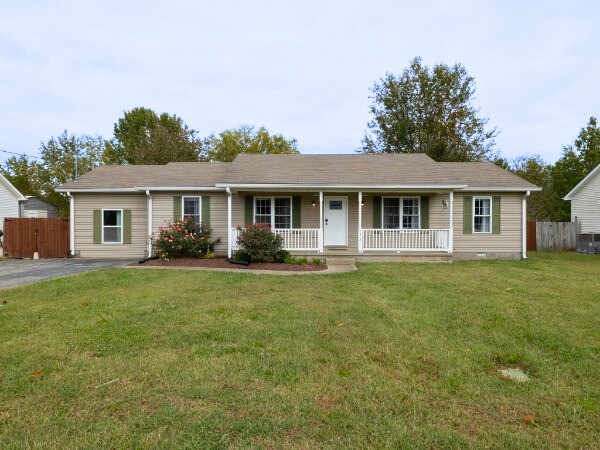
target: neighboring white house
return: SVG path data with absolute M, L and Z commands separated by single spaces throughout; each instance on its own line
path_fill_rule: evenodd
M 5 217 L 20 217 L 20 202 L 24 202 L 27 200 L 0 172 L 0 229 L 4 228 L 3 227 Z
M 594 169 L 563 198 L 571 202 L 571 220 L 576 221 L 581 223 L 581 233 L 600 233 L 600 164 Z

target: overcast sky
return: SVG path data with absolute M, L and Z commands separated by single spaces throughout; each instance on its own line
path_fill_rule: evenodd
M 297 138 L 301 153 L 350 153 L 358 148 L 369 118 L 370 87 L 387 72 L 400 74 L 415 56 L 421 56 L 425 65 L 461 63 L 476 80 L 476 105 L 492 126 L 500 130 L 496 148 L 509 158 L 534 153 L 553 163 L 560 155 L 562 146 L 571 143 L 591 116 L 600 116 L 600 1 L 498 1 L 494 2 L 470 1 L 223 1 L 218 2 L 148 1 L 0 1 L 0 149 L 37 155 L 40 143 L 66 130 L 111 138 L 114 123 L 125 111 L 140 105 L 179 116 L 202 136 L 244 124 L 264 126 L 271 132 Z M 0 162 L 10 155 L 0 152 Z

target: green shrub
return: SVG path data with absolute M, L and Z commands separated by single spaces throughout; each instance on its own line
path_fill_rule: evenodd
M 268 225 L 258 224 L 251 224 L 253 225 L 238 226 L 239 234 L 237 242 L 241 251 L 250 257 L 252 262 L 270 262 L 275 261 L 278 255 L 282 250 L 283 239 L 280 235 L 273 233 Z
M 251 258 L 249 254 L 242 250 L 237 250 L 233 255 L 233 259 L 237 261 L 240 261 L 251 262 Z
M 158 232 L 151 236 L 150 239 L 155 252 L 161 259 L 168 260 L 176 258 L 211 258 L 215 246 L 221 239 L 211 240 L 210 236 L 212 230 L 207 226 L 203 225 L 197 226 L 192 218 L 181 220 L 177 220 L 170 222 L 166 227 L 159 227 Z
M 296 258 L 295 263 L 299 265 L 304 265 L 308 264 L 308 260 L 307 257 L 298 257 L 300 258 Z
M 318 257 L 313 257 L 311 261 L 313 265 L 317 266 L 321 266 L 323 264 L 323 260 L 322 259 Z
M 286 250 L 280 250 L 275 257 L 275 262 L 282 263 L 286 263 L 291 257 L 290 252 Z

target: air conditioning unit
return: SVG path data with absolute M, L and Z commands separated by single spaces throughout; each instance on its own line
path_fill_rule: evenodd
M 578 234 L 577 243 L 577 252 L 581 253 L 590 254 L 600 254 L 600 233 L 582 233 Z

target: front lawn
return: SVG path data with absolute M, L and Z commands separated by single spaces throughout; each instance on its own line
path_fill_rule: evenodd
M 111 269 L 0 291 L 0 341 L 0 441 L 2 447 L 165 447 L 293 447 L 383 447 L 406 448 L 476 447 L 591 448 L 600 441 L 600 258 L 594 255 L 533 254 L 528 261 L 486 261 L 445 264 L 362 264 L 357 272 L 333 275 L 274 276 L 215 272 Z M 520 367 L 532 378 L 528 384 L 501 379 L 497 368 Z

